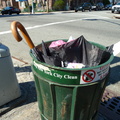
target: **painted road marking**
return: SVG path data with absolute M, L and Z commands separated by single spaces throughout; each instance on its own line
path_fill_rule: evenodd
M 32 27 L 27 27 L 24 29 L 28 30 L 37 28 L 49 26 L 53 25 L 66 23 L 71 22 L 79 21 L 83 19 L 73 19 L 75 20 L 71 20 L 58 22 L 49 23 L 41 25 L 37 25 Z M 9 31 L 0 32 L 0 35 L 11 33 L 10 29 Z
M 61 24 L 65 23 L 74 22 L 86 19 L 96 19 L 96 18 L 91 17 L 87 17 L 87 18 L 76 19 L 64 21 L 57 22 L 49 23 L 41 25 L 36 25 L 32 27 L 27 27 L 24 29 L 28 30 L 37 28 L 49 26 L 54 25 Z M 6 31 L 0 32 L 0 35 L 8 34 L 11 33 L 11 30 Z M 93 16 L 97 16 L 97 18 L 97 20 L 99 16 L 100 18 L 99 19 L 105 18 L 103 19 L 107 18 L 107 19 L 109 18 L 100 16 L 95 15 L 91 15 Z

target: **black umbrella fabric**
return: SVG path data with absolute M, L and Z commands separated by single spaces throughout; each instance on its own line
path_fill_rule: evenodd
M 74 40 L 70 42 L 66 42 L 68 43 L 55 47 L 50 47 L 46 46 L 44 42 L 42 40 L 42 49 L 43 55 L 42 55 L 45 62 L 46 63 L 50 65 L 59 66 L 57 67 L 62 67 L 61 63 L 64 63 L 66 68 L 68 63 L 81 63 L 88 67 L 95 66 L 101 64 L 105 62 L 109 59 L 111 54 L 110 53 L 107 49 L 105 50 L 103 50 L 87 41 L 83 36 L 81 36 L 75 40 Z
M 49 48 L 44 42 L 43 40 L 42 42 L 42 50 L 43 54 L 42 55 L 45 62 L 46 63 L 50 65 L 57 66 L 61 67 L 61 60 L 58 54 L 56 53 L 51 52 L 53 53 L 51 53 Z

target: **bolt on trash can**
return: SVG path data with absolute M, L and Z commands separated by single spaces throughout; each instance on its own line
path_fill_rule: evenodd
M 35 81 L 38 102 L 41 118 L 41 120 L 95 120 L 98 112 L 98 110 L 102 95 L 106 86 L 107 81 L 108 81 L 110 70 L 110 63 L 113 59 L 114 57 L 112 54 L 109 59 L 109 60 L 102 64 L 94 67 L 83 68 L 81 69 L 73 69 L 58 67 L 52 66 L 45 63 L 40 62 L 33 56 L 31 52 L 30 53 L 30 54 L 33 60 L 31 66 Z M 92 42 L 90 42 L 94 45 L 102 49 L 105 49 L 105 47 L 99 44 Z M 48 43 L 50 42 L 45 42 Z
M 0 43 L 0 106 L 1 106 L 19 97 L 20 97 L 21 93 L 18 83 L 17 79 L 13 65 L 9 50 L 10 49 L 6 46 Z

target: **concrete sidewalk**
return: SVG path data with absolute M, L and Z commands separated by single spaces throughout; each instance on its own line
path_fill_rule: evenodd
M 114 18 L 119 19 L 120 19 L 120 14 L 116 14 L 115 13 Z

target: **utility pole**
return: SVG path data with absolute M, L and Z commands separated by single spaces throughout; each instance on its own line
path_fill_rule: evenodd
M 49 11 L 49 0 L 47 0 L 47 14 Z
M 114 5 L 115 4 L 115 0 L 112 0 L 112 4 Z
M 32 14 L 34 14 L 34 0 L 32 0 Z

